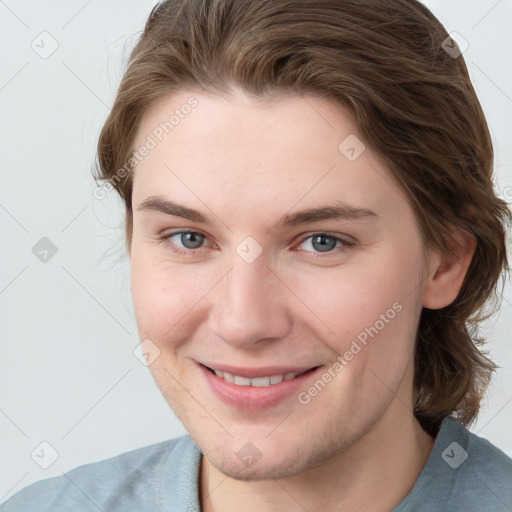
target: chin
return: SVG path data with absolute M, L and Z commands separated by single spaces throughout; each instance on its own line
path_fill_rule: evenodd
M 309 436 L 304 440 L 308 440 L 310 444 L 300 443 L 291 443 L 285 446 L 282 442 L 274 443 L 267 441 L 266 445 L 262 450 L 257 461 L 251 464 L 244 465 L 243 457 L 239 457 L 240 450 L 233 449 L 227 444 L 219 444 L 194 439 L 204 455 L 209 464 L 228 477 L 242 481 L 254 481 L 271 480 L 286 478 L 303 473 L 329 460 L 345 448 L 339 439 L 317 439 L 312 442 Z
M 218 471 L 231 478 L 242 481 L 255 481 L 272 480 L 290 477 L 303 472 L 307 469 L 309 465 L 303 454 L 296 453 L 292 456 L 280 457 L 274 453 L 271 458 L 267 458 L 263 457 L 251 467 L 244 467 L 244 464 L 237 458 L 236 454 L 214 452 L 209 449 L 209 453 L 203 452 L 209 464 L 215 467 Z

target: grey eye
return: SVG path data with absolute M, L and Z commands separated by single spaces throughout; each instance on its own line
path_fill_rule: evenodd
M 311 245 L 316 251 L 321 252 L 326 252 L 330 251 L 336 247 L 338 239 L 332 236 L 321 234 L 323 235 L 316 235 L 311 238 Z
M 196 249 L 201 247 L 204 242 L 205 236 L 199 233 L 192 232 L 180 233 L 180 241 L 183 246 L 188 249 Z

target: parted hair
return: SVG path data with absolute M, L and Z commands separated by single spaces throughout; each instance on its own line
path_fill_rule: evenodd
M 425 247 L 449 251 L 447 241 L 454 227 L 468 231 L 476 238 L 476 249 L 458 297 L 449 305 L 438 310 L 422 309 L 415 345 L 414 413 L 427 432 L 435 433 L 444 417 L 450 414 L 467 426 L 475 420 L 484 394 L 496 365 L 484 353 L 484 340 L 479 333 L 478 325 L 498 307 L 503 279 L 507 273 L 506 231 L 511 215 L 506 203 L 495 194 L 493 179 L 493 148 L 485 116 L 470 80 L 463 56 L 447 49 L 457 48 L 438 19 L 417 0 L 167 0 L 155 6 L 129 59 L 112 108 L 99 137 L 95 176 L 117 190 L 126 207 L 126 246 L 130 252 L 132 229 L 132 171 L 120 173 L 134 152 L 134 137 L 144 113 L 156 102 L 179 91 L 207 89 L 224 94 L 235 84 L 251 96 L 265 98 L 275 93 L 310 94 L 331 99 L 347 107 L 355 117 L 362 140 L 379 154 L 399 181 L 415 213 Z

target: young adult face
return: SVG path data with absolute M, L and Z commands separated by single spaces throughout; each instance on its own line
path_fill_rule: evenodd
M 435 289 L 432 276 L 440 260 L 437 253 L 425 254 L 412 208 L 399 185 L 374 151 L 357 140 L 358 129 L 348 111 L 330 100 L 312 96 L 282 95 L 265 105 L 234 88 L 231 97 L 184 91 L 157 103 L 146 114 L 139 127 L 134 147 L 140 148 L 170 116 L 193 96 L 197 102 L 135 168 L 133 188 L 133 229 L 131 249 L 132 291 L 140 338 L 157 347 L 150 369 L 160 390 L 210 462 L 230 477 L 241 479 L 275 478 L 297 474 L 357 445 L 366 436 L 411 423 L 414 338 L 422 305 L 448 299 L 446 293 Z M 231 384 L 205 367 L 248 378 L 269 377 L 315 370 L 271 386 L 264 378 L 242 387 L 247 380 L 238 378 Z M 316 216 L 299 213 L 328 208 Z

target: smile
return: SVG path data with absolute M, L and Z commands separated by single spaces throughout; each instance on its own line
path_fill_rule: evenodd
M 284 374 L 251 378 L 231 374 L 231 373 L 218 370 L 208 369 L 218 377 L 223 379 L 227 382 L 240 386 L 266 387 L 278 384 L 284 381 L 292 380 L 303 373 L 291 372 Z
M 302 389 L 307 387 L 307 383 L 316 376 L 322 366 L 306 367 L 290 367 L 278 366 L 259 368 L 236 367 L 232 366 L 212 364 L 208 366 L 204 364 L 198 364 L 199 369 L 205 380 L 208 387 L 215 397 L 229 406 L 237 409 L 259 411 L 276 406 L 281 402 L 296 395 Z

